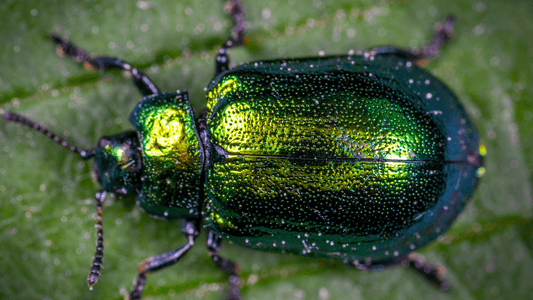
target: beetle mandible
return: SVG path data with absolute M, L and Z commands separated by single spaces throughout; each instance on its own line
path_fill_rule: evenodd
M 147 274 L 173 265 L 191 249 L 202 228 L 206 229 L 209 254 L 216 265 L 230 276 L 229 299 L 240 299 L 239 265 L 216 254 L 223 239 L 257 250 L 336 259 L 362 270 L 377 270 L 396 265 L 408 265 L 444 290 L 451 288 L 435 268 L 422 264 L 412 251 L 425 246 L 447 230 L 464 207 L 474 191 L 483 159 L 475 127 L 453 93 L 440 81 L 418 67 L 425 65 L 452 36 L 453 19 L 449 18 L 437 29 L 431 42 L 424 48 L 412 51 L 389 47 L 375 48 L 355 55 L 262 61 L 247 63 L 233 69 L 229 68 L 228 50 L 243 44 L 245 33 L 243 6 L 236 0 L 231 2 L 230 10 L 234 23 L 233 33 L 222 46 L 216 58 L 215 76 L 207 88 L 207 109 L 196 117 L 185 92 L 163 93 L 146 75 L 121 59 L 101 56 L 93 57 L 61 36 L 51 35 L 60 53 L 79 61 L 88 69 L 128 71 L 143 97 L 129 117 L 136 130 L 100 138 L 96 148 L 87 150 L 73 146 L 38 123 L 14 113 L 2 113 L 3 120 L 25 125 L 43 133 L 84 159 L 94 158 L 94 170 L 103 189 L 96 194 L 97 224 L 97 248 L 87 283 L 92 287 L 99 278 L 103 255 L 102 205 L 107 194 L 135 197 L 138 205 L 150 215 L 169 220 L 183 219 L 182 232 L 188 242 L 174 250 L 147 259 L 141 263 L 128 299 L 140 299 Z

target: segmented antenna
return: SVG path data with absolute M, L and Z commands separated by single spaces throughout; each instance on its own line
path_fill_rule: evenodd
M 89 159 L 93 157 L 95 153 L 95 149 L 88 150 L 82 149 L 78 147 L 72 145 L 60 137 L 50 131 L 42 125 L 35 122 L 27 118 L 17 114 L 8 112 L 2 113 L 2 118 L 6 121 L 21 124 L 40 132 L 44 134 L 53 140 L 58 144 L 71 151 L 80 155 L 84 159 Z
M 1 115 L 3 120 L 10 122 L 21 124 L 40 132 L 44 134 L 53 140 L 58 144 L 79 155 L 84 159 L 91 159 L 95 154 L 95 150 L 86 150 L 72 145 L 43 126 L 25 117 L 14 113 L 5 112 Z M 106 191 L 101 191 L 96 194 L 96 201 L 97 223 L 96 225 L 97 231 L 96 250 L 91 269 L 87 280 L 89 287 L 92 287 L 98 280 L 101 270 L 103 255 L 103 236 L 102 213 L 103 202 L 106 196 Z
M 98 281 L 101 270 L 103 259 L 103 229 L 102 218 L 103 210 L 102 212 L 103 202 L 106 196 L 106 191 L 101 191 L 96 194 L 96 198 L 97 224 L 96 223 L 97 232 L 96 253 L 95 253 L 91 269 L 88 277 L 87 282 L 90 288 Z

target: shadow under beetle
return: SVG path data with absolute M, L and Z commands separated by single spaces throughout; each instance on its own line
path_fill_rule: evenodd
M 85 150 L 71 145 L 42 126 L 20 115 L 6 112 L 1 116 L 7 121 L 20 123 L 43 133 L 84 159 L 94 158 L 94 170 L 103 189 L 96 194 L 97 222 L 97 248 L 88 281 L 90 287 L 98 281 L 103 253 L 102 205 L 107 193 L 135 197 L 138 205 L 151 215 L 168 220 L 181 219 L 187 243 L 179 248 L 141 262 L 129 299 L 140 299 L 147 274 L 174 264 L 192 248 L 201 229 L 206 228 L 208 253 L 219 268 L 230 275 L 230 292 L 227 299 L 239 299 L 239 264 L 216 255 L 223 239 L 257 250 L 337 259 L 362 270 L 377 270 L 396 265 L 408 265 L 445 291 L 450 288 L 437 269 L 423 264 L 412 251 L 426 245 L 445 232 L 464 207 L 474 191 L 483 163 L 483 148 L 479 143 L 475 128 L 454 95 L 443 83 L 417 66 L 423 66 L 452 35 L 453 19 L 449 18 L 438 27 L 430 44 L 420 50 L 410 51 L 389 47 L 376 48 L 356 55 L 262 61 L 247 63 L 229 70 L 228 49 L 242 45 L 244 38 L 244 18 L 242 4 L 234 0 L 228 7 L 235 23 L 233 33 L 222 46 L 216 58 L 215 77 L 207 87 L 207 109 L 196 119 L 186 92 L 162 93 L 148 77 L 121 59 L 108 57 L 93 57 L 59 36 L 51 35 L 51 39 L 58 44 L 58 52 L 79 61 L 88 69 L 129 71 L 136 86 L 144 96 L 129 117 L 136 130 L 101 138 L 96 149 Z

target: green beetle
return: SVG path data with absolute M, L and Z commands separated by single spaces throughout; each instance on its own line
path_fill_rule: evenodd
M 140 299 L 147 274 L 174 264 L 191 249 L 202 227 L 207 229 L 209 255 L 222 270 L 230 274 L 230 299 L 239 299 L 239 265 L 217 255 L 221 241 L 226 240 L 257 250 L 338 259 L 360 269 L 379 269 L 405 263 L 445 290 L 450 287 L 435 268 L 421 264 L 410 252 L 426 245 L 446 231 L 471 197 L 483 168 L 484 147 L 480 145 L 476 131 L 467 114 L 454 95 L 443 83 L 418 67 L 437 54 L 438 49 L 451 37 L 453 19 L 449 18 L 437 31 L 430 45 L 418 51 L 407 51 L 389 47 L 377 48 L 357 55 L 251 62 L 230 70 L 227 50 L 244 42 L 243 8 L 234 0 L 230 11 L 235 22 L 234 35 L 225 42 L 217 56 L 215 77 L 207 89 L 207 109 L 197 119 L 185 92 L 162 93 L 148 77 L 126 62 L 116 58 L 92 57 L 60 36 L 52 35 L 60 53 L 81 61 L 87 69 L 121 69 L 131 73 L 134 83 L 144 96 L 129 118 L 136 130 L 100 139 L 95 149 L 86 150 L 73 146 L 35 122 L 13 113 L 3 113 L 3 120 L 24 124 L 47 135 L 63 146 L 87 159 L 95 158 L 94 167 L 103 190 L 97 193 L 98 238 L 95 258 L 88 280 L 90 287 L 98 280 L 103 254 L 102 203 L 108 192 L 121 196 L 134 196 L 139 206 L 154 217 L 183 220 L 182 231 L 188 242 L 180 247 L 142 262 L 129 298 Z

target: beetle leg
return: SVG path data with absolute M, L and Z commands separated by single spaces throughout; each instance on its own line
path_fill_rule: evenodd
M 128 63 L 118 58 L 110 57 L 104 57 L 100 56 L 92 57 L 84 50 L 71 43 L 66 39 L 54 34 L 52 34 L 48 37 L 57 44 L 57 54 L 61 56 L 65 55 L 83 64 L 84 68 L 90 71 L 99 70 L 111 70 L 116 69 L 126 71 L 131 74 L 133 81 L 136 86 L 144 96 L 155 94 L 160 94 L 159 90 L 153 82 L 143 73 Z
M 215 75 L 217 75 L 229 69 L 229 59 L 227 53 L 229 49 L 233 47 L 242 45 L 244 41 L 245 34 L 244 15 L 244 6 L 239 0 L 233 0 L 227 3 L 226 7 L 233 19 L 235 24 L 233 28 L 232 34 L 228 40 L 227 39 L 220 49 L 218 54 L 216 58 Z
M 207 246 L 209 254 L 217 266 L 223 271 L 230 274 L 229 283 L 230 281 L 230 291 L 227 297 L 228 300 L 241 300 L 239 289 L 240 282 L 239 275 L 240 271 L 240 267 L 238 263 L 231 261 L 217 255 L 222 241 L 221 238 L 211 231 L 208 231 Z
M 96 216 L 97 221 L 96 228 L 97 228 L 96 253 L 95 253 L 91 269 L 88 277 L 87 282 L 90 288 L 97 282 L 100 274 L 102 264 L 103 254 L 103 239 L 102 210 L 103 202 L 106 196 L 106 191 L 99 191 L 95 197 L 97 202 L 96 204 L 97 218 Z
M 130 300 L 136 300 L 141 299 L 141 295 L 144 288 L 144 284 L 146 283 L 146 274 L 171 266 L 177 262 L 194 246 L 194 242 L 199 233 L 196 224 L 192 222 L 183 221 L 182 232 L 188 241 L 185 245 L 171 251 L 147 259 L 140 263 L 138 269 L 138 274 L 134 281 L 134 286 L 129 295 L 127 295 L 125 299 Z
M 437 25 L 434 35 L 430 43 L 421 49 L 409 50 L 401 49 L 393 47 L 381 47 L 372 49 L 363 53 L 364 56 L 387 55 L 400 57 L 412 62 L 421 67 L 425 66 L 429 61 L 431 59 L 436 57 L 440 48 L 449 40 L 453 37 L 453 28 L 455 21 L 454 17 L 449 16 L 445 22 Z
M 416 253 L 410 253 L 401 259 L 402 265 L 407 266 L 421 275 L 425 278 L 432 284 L 436 285 L 443 291 L 448 291 L 451 289 L 451 285 L 443 278 L 443 274 L 445 271 L 443 267 L 435 267 L 424 263 L 422 256 Z
M 448 291 L 451 289 L 451 285 L 443 278 L 445 271 L 443 267 L 435 267 L 424 263 L 423 258 L 420 254 L 414 253 L 407 254 L 408 255 L 390 260 L 377 262 L 365 261 L 367 262 L 354 261 L 348 264 L 358 269 L 366 271 L 380 271 L 389 268 L 399 266 L 409 267 L 416 272 L 421 275 L 433 285 L 438 286 L 443 291 Z

